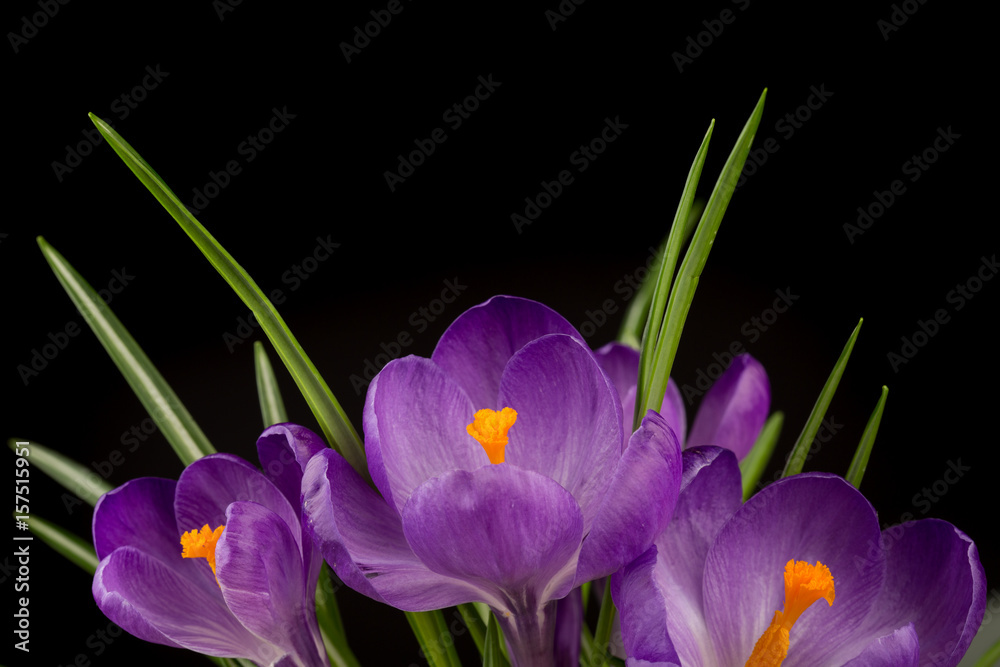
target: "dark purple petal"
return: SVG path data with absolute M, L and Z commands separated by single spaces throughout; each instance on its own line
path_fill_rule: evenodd
M 622 637 L 626 654 L 630 661 L 626 664 L 671 663 L 678 663 L 680 659 L 668 633 L 668 618 L 665 602 L 670 596 L 670 591 L 661 588 L 655 573 L 658 548 L 654 546 L 612 576 L 612 596 L 619 613 Z M 639 659 L 644 662 L 632 662 Z
M 836 599 L 832 607 L 821 601 L 806 609 L 795 625 L 791 648 L 783 667 L 802 667 L 846 662 L 868 643 L 857 634 L 860 626 L 877 598 L 885 578 L 885 559 L 878 545 L 880 534 L 876 513 L 861 493 L 839 476 L 822 473 L 805 473 L 780 480 L 764 488 L 738 509 L 719 532 L 707 555 L 703 583 L 704 605 L 710 636 L 721 664 L 743 664 L 757 640 L 770 623 L 775 611 L 784 607 L 784 567 L 792 559 L 828 565 L 835 581 Z
M 414 552 L 432 571 L 466 581 L 493 593 L 493 597 L 481 600 L 498 609 L 535 611 L 547 601 L 561 598 L 570 591 L 576 567 L 583 527 L 580 508 L 568 491 L 548 477 L 507 464 L 497 464 L 470 471 L 453 471 L 428 481 L 414 492 L 402 513 L 404 533 Z
M 315 456 L 307 466 L 303 482 L 303 515 L 307 529 L 335 573 L 351 588 L 374 599 L 408 611 L 425 611 L 483 599 L 484 595 L 470 584 L 433 573 L 415 556 L 405 539 L 399 514 L 372 490 L 349 464 L 333 450 L 324 450 Z
M 975 545 L 971 539 L 948 522 L 936 519 L 926 519 L 887 528 L 882 534 L 888 564 L 885 589 L 865 624 L 879 636 L 912 621 L 920 641 L 920 653 L 925 662 L 929 659 L 935 666 L 952 667 L 961 660 L 979 627 L 985 611 L 986 595 L 985 575 Z
M 475 407 L 458 385 L 430 360 L 410 356 L 389 362 L 371 384 L 367 395 L 364 416 L 365 446 L 373 479 L 386 501 L 400 511 L 415 488 L 429 478 L 454 469 L 474 469 L 490 462 L 483 448 L 465 429 L 473 421 L 476 410 L 483 407 L 491 407 L 495 401 L 495 395 L 489 405 Z
M 700 406 L 687 441 L 687 446 L 697 446 L 710 445 L 724 447 L 735 452 L 738 459 L 744 458 L 753 445 L 767 417 L 770 405 L 770 386 L 766 373 L 760 363 L 747 354 L 736 356 L 730 366 L 708 391 Z
M 96 504 L 93 519 L 93 540 L 98 559 L 102 560 L 118 547 L 132 546 L 166 562 L 173 562 L 174 557 L 179 558 L 182 549 L 174 515 L 173 504 L 176 481 L 150 477 L 131 480 L 102 496 Z
M 178 530 L 182 532 L 199 529 L 207 523 L 212 529 L 225 524 L 227 507 L 237 501 L 252 501 L 263 505 L 280 516 L 288 526 L 299 526 L 299 512 L 297 506 L 293 507 L 279 489 L 257 469 L 239 457 L 228 454 L 214 454 L 199 459 L 188 466 L 182 473 L 177 483 L 174 505 Z M 301 530 L 293 530 L 300 550 L 301 546 Z
M 461 386 L 477 409 L 492 407 L 499 390 L 501 377 L 508 360 L 525 344 L 547 334 L 560 333 L 572 336 L 584 342 L 574 327 L 560 315 L 543 304 L 526 299 L 507 296 L 495 296 L 486 302 L 467 310 L 454 321 L 441 337 L 432 355 L 432 360 Z
M 289 526 L 276 514 L 262 505 L 252 502 L 234 502 L 228 506 L 225 528 L 216 548 L 216 572 L 223 596 L 230 610 L 247 629 L 270 643 L 298 656 L 303 666 L 326 666 L 325 652 L 317 628 L 315 636 L 310 630 L 309 619 L 315 617 L 314 590 L 305 590 L 305 576 L 298 544 Z
M 583 512 L 584 533 L 588 532 L 621 454 L 622 431 L 621 406 L 616 390 L 587 347 L 570 336 L 555 334 L 540 338 L 526 345 L 510 359 L 502 379 L 496 409 L 508 406 L 518 411 L 517 421 L 508 433 L 509 442 L 506 448 L 506 462 L 521 468 L 537 472 L 556 481 L 572 494 Z
M 280 655 L 275 648 L 249 632 L 230 612 L 218 588 L 213 592 L 196 585 L 156 559 L 132 547 L 120 547 L 102 560 L 95 574 L 93 592 L 95 600 L 105 615 L 128 632 L 147 641 L 179 646 L 210 655 L 248 658 L 262 664 L 269 664 Z
M 876 640 L 870 644 L 856 657 L 845 663 L 843 667 L 919 667 L 921 650 L 917 635 L 912 623 Z
M 583 620 L 583 607 L 581 589 L 576 587 L 568 595 L 557 602 L 556 611 L 555 650 L 555 667 L 579 667 L 579 657 L 581 641 L 581 632 Z
M 309 459 L 318 452 L 326 448 L 320 437 L 308 428 L 292 423 L 275 424 L 266 429 L 257 440 L 257 449 L 263 472 L 285 496 L 293 507 L 298 507 L 301 502 L 301 484 L 302 474 Z
M 602 368 L 609 376 L 619 392 L 623 408 L 623 422 L 625 427 L 626 445 L 634 417 L 636 391 L 640 358 L 640 352 L 622 343 L 611 342 L 594 352 Z M 668 379 L 668 384 L 662 406 L 659 412 L 674 432 L 683 448 L 686 434 L 686 414 L 680 392 L 672 379 Z
M 683 451 L 682 489 L 670 523 L 656 541 L 658 556 L 655 577 L 662 591 L 670 591 L 664 600 L 668 632 L 683 664 L 699 664 L 702 655 L 712 655 L 706 624 L 703 596 L 703 579 L 706 557 L 720 529 L 742 505 L 741 474 L 734 454 L 730 450 L 714 447 L 697 447 Z
M 632 436 L 627 449 L 619 461 L 608 491 L 602 500 L 589 533 L 583 543 L 576 578 L 577 585 L 613 573 L 645 551 L 663 530 L 672 515 L 680 487 L 682 465 L 680 445 L 674 433 L 659 414 L 649 411 L 638 430 Z

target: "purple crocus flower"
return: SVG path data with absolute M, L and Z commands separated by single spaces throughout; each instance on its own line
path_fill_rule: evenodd
M 678 436 L 683 447 L 711 445 L 724 447 L 733 451 L 742 460 L 750 450 L 766 420 L 770 406 L 770 384 L 763 366 L 747 353 L 735 357 L 729 367 L 722 373 L 703 397 L 690 432 L 685 440 L 687 425 L 684 404 L 681 394 L 673 380 L 669 380 L 660 413 Z M 629 420 L 634 412 L 640 353 L 629 346 L 613 342 L 596 351 L 599 362 L 615 383 L 622 400 L 625 419 Z
M 178 480 L 147 477 L 132 480 L 103 496 L 96 504 L 93 521 L 94 543 L 99 560 L 92 587 L 94 598 L 105 615 L 128 632 L 147 641 L 188 649 L 213 656 L 247 658 L 261 665 L 316 667 L 329 665 L 315 617 L 315 590 L 322 559 L 300 523 L 300 491 L 303 467 L 312 455 L 326 448 L 317 435 L 299 425 L 283 424 L 267 428 L 256 443 L 264 474 L 236 455 L 216 454 L 199 459 L 185 469 Z
M 967 649 L 984 616 L 986 584 L 975 543 L 949 523 L 934 519 L 915 521 L 880 531 L 877 514 L 862 494 L 838 475 L 807 472 L 776 481 L 741 505 L 740 474 L 733 453 L 719 448 L 707 447 L 685 450 L 682 488 L 674 516 L 653 547 L 613 577 L 612 593 L 620 612 L 622 636 L 629 665 L 836 667 L 956 666 Z
M 556 603 L 582 583 L 612 573 L 645 551 L 670 519 L 680 482 L 680 446 L 664 419 L 651 410 L 624 447 L 621 402 L 615 388 L 576 329 L 554 311 L 532 300 L 498 296 L 462 314 L 442 336 L 430 360 L 413 356 L 389 362 L 369 386 L 364 413 L 365 444 L 370 473 L 381 497 L 335 452 L 326 449 L 310 461 L 303 480 L 303 517 L 328 563 L 346 584 L 367 596 L 407 611 L 425 611 L 476 600 L 490 605 L 503 629 L 514 665 L 553 665 Z

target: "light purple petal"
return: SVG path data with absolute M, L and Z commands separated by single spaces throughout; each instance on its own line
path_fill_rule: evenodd
M 332 450 L 324 450 L 315 456 L 307 466 L 303 482 L 303 514 L 307 529 L 335 573 L 351 588 L 374 599 L 408 611 L 425 611 L 483 599 L 484 595 L 472 585 L 433 573 L 415 556 L 404 537 L 400 515 L 372 490 L 340 455 Z
M 297 506 L 293 507 L 279 489 L 257 469 L 241 458 L 233 455 L 220 453 L 201 458 L 189 465 L 182 473 L 177 483 L 174 504 L 178 531 L 198 530 L 207 523 L 213 530 L 220 525 L 225 525 L 227 508 L 233 501 L 252 501 L 263 505 L 280 516 L 288 526 L 299 526 L 299 512 Z M 295 530 L 297 543 L 301 551 L 301 530 Z
M 760 363 L 747 354 L 736 356 L 730 366 L 708 391 L 700 406 L 687 441 L 687 447 L 710 445 L 724 447 L 735 452 L 739 460 L 745 457 L 753 445 L 766 419 L 770 406 L 770 386 L 766 373 Z
M 625 435 L 624 449 L 631 431 L 631 427 L 634 417 L 636 392 L 640 354 L 637 350 L 621 343 L 611 342 L 594 352 L 603 370 L 607 373 L 618 390 L 623 408 L 623 420 Z M 679 390 L 672 379 L 668 379 L 668 385 L 661 408 L 659 412 L 677 436 L 682 448 L 684 447 L 686 432 L 686 416 L 683 401 Z
M 506 448 L 506 461 L 521 468 L 537 472 L 556 481 L 572 494 L 583 512 L 583 531 L 588 532 L 621 454 L 622 430 L 621 407 L 617 392 L 587 346 L 569 335 L 553 334 L 528 343 L 510 359 L 502 379 L 496 409 L 508 406 L 518 411 L 517 421 L 508 433 L 509 442 Z
M 555 642 L 555 661 L 556 667 L 579 667 L 579 657 L 581 641 L 581 632 L 583 620 L 583 607 L 581 589 L 576 587 L 568 595 L 557 602 L 556 615 Z
M 856 633 L 874 603 L 885 579 L 885 561 L 878 544 L 880 534 L 876 512 L 861 493 L 839 476 L 822 473 L 807 473 L 781 479 L 757 493 L 722 527 L 707 555 L 703 582 L 704 602 L 710 635 L 721 664 L 743 664 L 776 611 L 784 606 L 783 574 L 786 562 L 792 559 L 828 565 L 835 581 L 836 599 L 831 607 L 821 600 L 804 611 L 793 629 L 792 644 L 783 667 L 812 667 L 823 664 L 839 664 L 856 655 L 868 643 Z
M 507 464 L 497 464 L 470 471 L 453 471 L 428 481 L 413 493 L 402 514 L 404 533 L 414 552 L 434 572 L 464 580 L 493 592 L 494 598 L 482 600 L 497 609 L 513 611 L 526 607 L 533 612 L 547 601 L 561 598 L 570 591 L 576 567 L 583 527 L 580 509 L 573 497 L 561 486 L 545 476 Z
M 897 630 L 890 634 L 875 640 L 864 649 L 861 654 L 846 663 L 842 667 L 919 667 L 921 650 L 916 631 L 912 623 Z
M 310 632 L 309 619 L 315 616 L 314 590 L 305 590 L 303 566 L 298 544 L 292 532 L 300 530 L 297 524 L 290 528 L 278 515 L 262 505 L 252 502 L 235 502 L 228 506 L 225 528 L 216 548 L 216 572 L 223 596 L 230 610 L 247 629 L 274 645 L 298 656 L 303 665 L 316 667 L 327 665 L 321 639 Z
M 301 502 L 301 484 L 302 474 L 309 459 L 318 452 L 327 447 L 318 435 L 309 429 L 293 423 L 275 424 L 266 429 L 257 440 L 257 449 L 263 472 L 285 496 L 293 507 L 298 507 Z
M 683 451 L 682 489 L 670 523 L 657 539 L 658 558 L 654 577 L 661 591 L 669 591 L 664 600 L 668 632 L 682 663 L 686 665 L 700 665 L 704 657 L 713 653 L 708 637 L 703 598 L 703 579 L 706 557 L 720 529 L 742 505 L 741 476 L 735 456 L 730 450 L 714 447 L 696 447 Z
M 228 609 L 218 588 L 212 593 L 184 578 L 154 558 L 134 548 L 121 547 L 102 560 L 95 575 L 93 586 L 94 598 L 105 615 L 128 632 L 148 641 L 178 646 L 215 656 L 246 657 L 262 664 L 269 664 L 281 654 L 274 647 L 252 634 L 240 624 Z
M 467 310 L 454 321 L 441 337 L 432 355 L 432 360 L 461 386 L 477 409 L 492 406 L 497 396 L 503 371 L 511 356 L 530 341 L 551 333 L 563 333 L 585 342 L 574 327 L 560 315 L 541 303 L 517 297 L 495 296 L 486 302 Z
M 612 576 L 612 595 L 619 612 L 622 637 L 626 654 L 629 659 L 628 664 L 646 664 L 677 663 L 680 659 L 668 633 L 665 599 L 669 598 L 670 591 L 662 589 L 655 573 L 658 548 L 654 546 Z
M 372 477 L 386 501 L 400 512 L 414 489 L 427 479 L 453 469 L 473 469 L 490 463 L 483 447 L 466 431 L 466 426 L 473 422 L 476 409 L 493 406 L 495 395 L 488 405 L 474 406 L 459 386 L 430 360 L 412 356 L 388 363 L 369 387 L 364 414 L 365 445 Z
M 986 595 L 985 575 L 975 545 L 971 539 L 948 522 L 936 519 L 927 519 L 894 526 L 883 531 L 882 540 L 887 556 L 887 576 L 884 592 L 866 622 L 866 627 L 874 629 L 878 634 L 884 634 L 909 622 L 913 623 L 920 640 L 920 652 L 924 661 L 943 667 L 953 667 L 961 660 L 979 627 L 985 611 Z
M 182 550 L 174 516 L 173 504 L 176 481 L 149 477 L 131 480 L 102 496 L 96 504 L 93 519 L 93 539 L 98 558 L 102 560 L 118 547 L 131 546 L 168 562 L 172 561 L 172 557 L 179 557 Z
M 583 543 L 576 578 L 577 585 L 613 573 L 645 551 L 663 530 L 673 513 L 681 483 L 682 460 L 680 446 L 674 433 L 659 414 L 650 410 L 639 428 L 632 436 L 628 447 L 619 461 L 608 491 L 602 500 L 589 533 Z

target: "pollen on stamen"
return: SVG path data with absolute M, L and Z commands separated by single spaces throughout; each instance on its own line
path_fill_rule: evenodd
M 779 667 L 787 656 L 790 644 L 790 631 L 801 614 L 817 600 L 824 599 L 832 606 L 835 597 L 834 580 L 829 568 L 818 561 L 815 566 L 803 561 L 788 560 L 784 571 L 785 594 L 784 610 L 776 611 L 771 623 L 758 640 L 750 657 L 744 667 Z
M 183 548 L 182 553 L 182 558 L 206 558 L 214 575 L 216 571 L 215 552 L 217 543 L 226 526 L 219 526 L 213 531 L 207 523 L 199 530 L 186 531 L 181 537 L 180 542 Z
M 508 431 L 514 424 L 517 418 L 517 412 L 512 408 L 506 407 L 499 411 L 488 409 L 481 409 L 475 413 L 473 422 L 467 425 L 467 432 L 481 444 L 488 456 L 491 463 L 496 464 L 503 463 L 505 459 L 505 448 L 508 443 Z

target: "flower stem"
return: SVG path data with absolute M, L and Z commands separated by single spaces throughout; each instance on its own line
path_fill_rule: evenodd
M 494 610 L 494 614 L 507 642 L 511 667 L 554 667 L 555 663 L 554 641 L 555 633 L 556 601 L 552 600 L 546 603 L 537 613 L 517 613 L 507 616 Z

